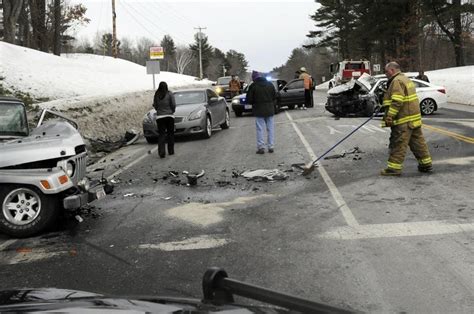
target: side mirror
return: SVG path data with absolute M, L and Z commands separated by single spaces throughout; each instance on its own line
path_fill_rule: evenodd
M 218 97 L 211 97 L 209 101 L 210 103 L 214 103 L 218 101 L 219 100 Z

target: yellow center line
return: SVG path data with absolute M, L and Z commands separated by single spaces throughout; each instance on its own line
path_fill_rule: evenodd
M 464 135 L 453 132 L 443 129 L 435 127 L 429 125 L 423 124 L 423 128 L 424 127 L 429 130 L 442 134 L 446 135 L 465 142 L 472 144 L 474 144 L 474 138 L 472 137 L 464 136 Z

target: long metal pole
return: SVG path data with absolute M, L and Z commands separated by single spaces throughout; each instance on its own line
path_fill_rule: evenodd
M 113 30 L 112 49 L 112 53 L 114 58 L 117 58 L 118 52 L 117 45 L 116 26 L 116 17 L 115 4 L 115 0 L 112 0 L 112 12 L 113 26 Z
M 199 59 L 200 73 L 199 75 L 200 79 L 203 79 L 203 75 L 202 58 L 202 29 L 207 29 L 202 27 L 199 26 L 199 27 L 194 28 L 200 31 L 198 32 L 199 48 Z
M 200 70 L 200 79 L 204 78 L 203 77 L 202 59 L 202 52 L 201 33 L 200 31 L 198 35 L 199 37 L 199 54 Z

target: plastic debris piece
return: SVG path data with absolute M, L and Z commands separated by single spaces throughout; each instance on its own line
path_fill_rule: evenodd
M 259 170 L 247 171 L 243 172 L 241 175 L 249 180 L 260 182 L 264 181 L 285 180 L 289 177 L 287 174 L 277 169 L 267 170 L 269 169 L 257 169 Z

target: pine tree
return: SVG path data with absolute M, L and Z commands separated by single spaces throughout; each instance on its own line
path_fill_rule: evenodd
M 163 47 L 164 51 L 164 59 L 162 60 L 163 68 L 164 71 L 171 71 L 173 67 L 173 61 L 175 60 L 176 48 L 174 41 L 170 35 L 165 35 L 162 40 L 160 45 Z

